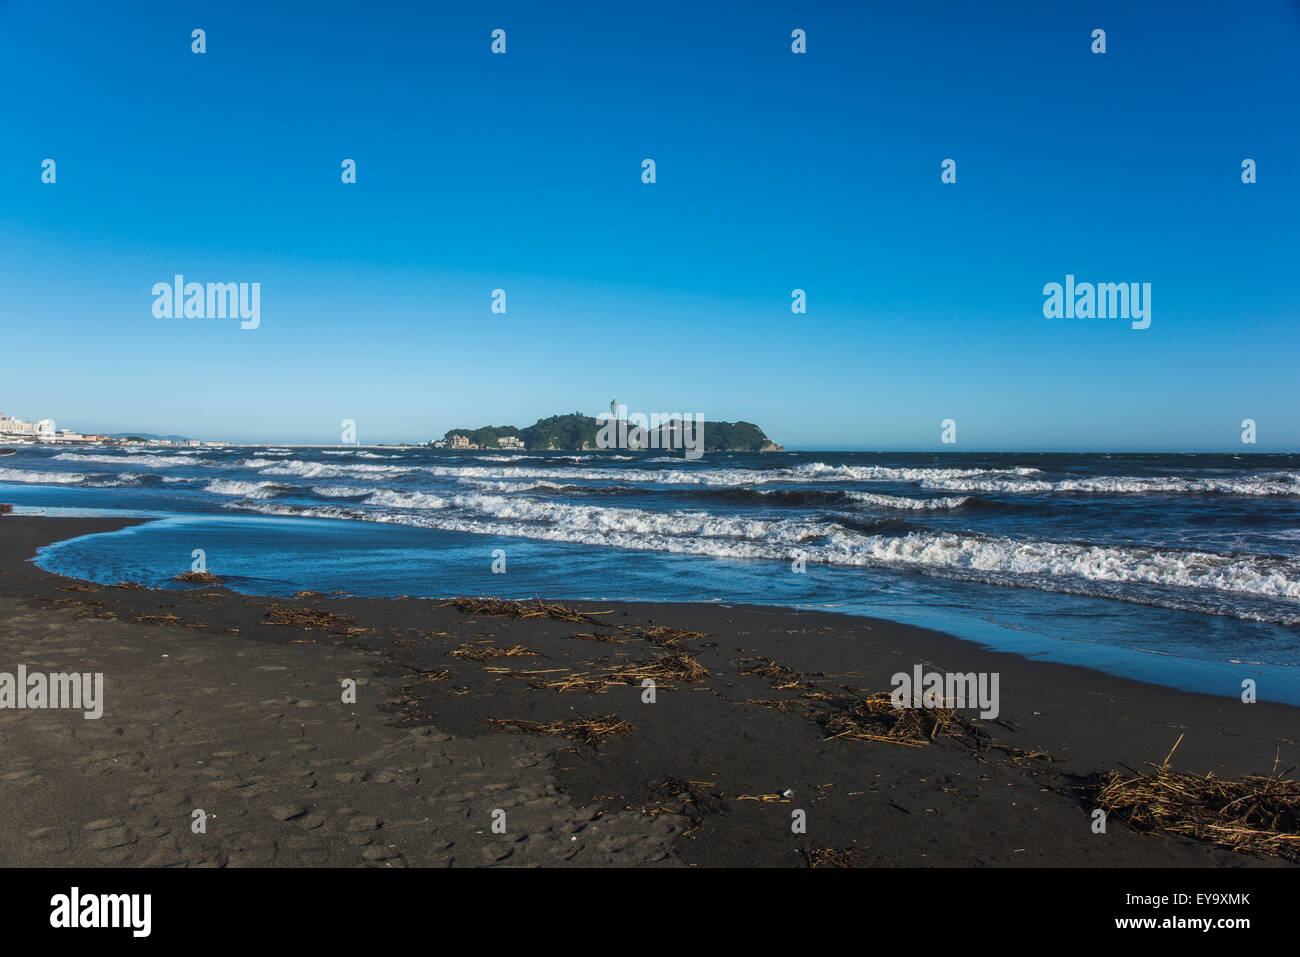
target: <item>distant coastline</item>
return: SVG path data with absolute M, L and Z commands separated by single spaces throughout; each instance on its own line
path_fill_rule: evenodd
M 760 426 L 747 422 L 704 421 L 698 416 L 627 416 L 625 407 L 620 415 L 617 411 L 594 418 L 578 412 L 539 419 L 531 426 L 521 428 L 511 425 L 448 429 L 442 438 L 424 442 L 378 442 L 368 447 L 423 447 L 474 450 L 586 451 L 600 449 L 643 451 L 683 449 L 685 441 L 709 452 L 783 452 L 786 448 L 768 438 Z M 178 435 L 160 435 L 142 431 L 99 434 L 85 434 L 57 428 L 49 418 L 35 423 L 0 415 L 0 444 L 16 446 L 40 445 L 147 446 L 205 448 L 278 446 L 291 447 L 333 447 L 340 443 L 242 442 L 200 440 Z M 346 440 L 340 444 L 364 447 L 360 442 Z

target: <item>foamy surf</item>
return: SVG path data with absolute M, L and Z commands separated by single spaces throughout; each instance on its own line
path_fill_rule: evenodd
M 263 514 L 387 524 L 455 533 L 559 543 L 625 563 L 637 552 L 658 552 L 718 562 L 755 561 L 771 565 L 770 575 L 786 574 L 796 552 L 813 568 L 870 570 L 871 576 L 916 574 L 1050 594 L 1063 592 L 1258 621 L 1291 622 L 1299 613 L 1300 456 L 1101 456 L 811 453 L 713 454 L 691 461 L 665 454 L 511 452 L 444 453 L 424 449 L 288 448 L 262 448 L 189 451 L 26 448 L 6 458 L 0 481 L 12 488 L 58 488 L 79 496 L 132 492 L 135 505 Z M 554 570 L 565 583 L 563 561 Z
M 511 495 L 470 494 L 447 497 L 388 492 L 372 494 L 363 504 L 380 508 L 247 503 L 246 507 L 265 514 L 386 522 L 484 535 L 517 537 L 629 550 L 649 550 L 730 559 L 788 561 L 801 554 L 809 564 L 886 567 L 941 574 L 950 573 L 992 584 L 1056 590 L 1095 583 L 1146 586 L 1213 594 L 1224 593 L 1286 601 L 1300 600 L 1300 560 L 1265 556 L 1232 556 L 1202 552 L 1097 545 L 939 532 L 912 532 L 898 536 L 862 534 L 834 522 L 728 517 L 695 510 L 658 513 L 632 508 L 566 504 Z M 1159 604 L 1162 596 L 1148 592 L 1084 592 Z M 1259 619 L 1292 622 L 1300 620 L 1300 608 Z M 1168 607 L 1188 607 L 1185 599 Z

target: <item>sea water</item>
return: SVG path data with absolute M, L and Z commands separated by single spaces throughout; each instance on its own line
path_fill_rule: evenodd
M 481 595 L 767 604 L 818 608 L 926 625 L 996 647 L 1216 694 L 1239 695 L 1242 678 L 1256 678 L 1261 700 L 1300 700 L 1300 455 L 866 453 L 708 453 L 694 460 L 659 453 L 458 451 L 409 448 L 84 449 L 26 447 L 0 460 L 0 499 L 19 508 L 154 516 L 154 521 L 115 533 L 81 538 L 44 549 L 38 562 L 52 571 L 103 582 L 130 580 L 158 587 L 184 587 L 173 579 L 192 567 L 194 551 L 235 590 L 276 596 L 309 590 L 375 596 Z

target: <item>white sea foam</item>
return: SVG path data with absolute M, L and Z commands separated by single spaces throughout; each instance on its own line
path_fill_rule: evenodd
M 344 464 L 301 461 L 268 462 L 264 460 L 248 460 L 245 467 L 257 469 L 262 475 L 288 476 L 312 479 L 319 478 L 358 477 L 376 477 L 389 476 L 412 471 L 417 467 L 411 466 L 385 465 L 354 463 Z
M 476 485 L 483 482 L 518 482 L 526 480 L 650 484 L 668 486 L 743 487 L 777 484 L 857 483 L 916 483 L 920 488 L 939 491 L 1028 493 L 1049 492 L 1090 492 L 1104 494 L 1183 493 L 1221 493 L 1249 496 L 1300 495 L 1300 473 L 1289 472 L 1227 478 L 1197 478 L 1120 476 L 1054 480 L 1033 477 L 1042 474 L 1039 469 L 1020 467 L 1006 469 L 906 468 L 879 466 L 834 466 L 822 462 L 776 469 L 708 468 L 654 469 L 592 466 L 484 465 L 450 466 L 389 465 L 248 459 L 243 464 L 264 474 L 313 478 L 348 477 L 379 477 L 417 471 L 438 478 L 445 478 Z M 484 461 L 537 459 L 527 456 L 478 457 Z M 949 508 L 945 505 L 899 505 L 903 508 Z
M 359 497 L 368 496 L 379 489 L 371 487 L 335 486 L 312 486 L 311 491 L 320 497 Z
M 793 476 L 824 481 L 915 482 L 933 480 L 954 479 L 990 475 L 1021 476 L 1038 474 L 1040 470 L 1034 468 L 986 469 L 888 467 L 884 466 L 835 466 L 818 462 L 798 466 L 788 470 Z
M 926 498 L 915 498 L 849 490 L 845 494 L 851 499 L 864 504 L 891 509 L 928 511 L 933 510 L 947 510 L 959 508 L 971 501 L 969 496 Z
M 88 488 L 112 488 L 139 485 L 148 473 L 127 472 L 112 474 L 92 474 L 73 472 L 36 471 L 30 470 L 0 468 L 0 482 L 10 482 L 27 484 L 60 485 L 78 486 Z
M 119 465 L 144 465 L 160 467 L 169 467 L 202 464 L 202 460 L 192 455 L 175 455 L 155 453 L 141 454 L 91 454 L 66 452 L 53 456 L 54 460 L 63 461 Z
M 99 488 L 108 488 L 139 485 L 147 473 L 124 472 L 113 475 L 88 475 L 84 483 L 84 487 Z
M 853 500 L 871 506 L 890 509 L 926 511 L 955 509 L 967 504 L 971 496 L 950 496 L 931 498 L 911 497 L 847 490 L 843 494 Z M 516 494 L 534 491 L 562 491 L 584 488 L 570 484 L 542 480 L 515 482 L 500 479 L 492 480 L 462 478 L 458 482 L 487 491 Z M 785 490 L 773 489 L 754 489 L 755 494 L 762 496 L 773 496 L 783 494 Z M 594 490 L 608 490 L 612 486 L 596 486 Z
M 272 505 L 259 508 L 272 514 L 294 514 L 381 521 L 484 534 L 719 557 L 788 560 L 797 549 L 811 563 L 902 568 L 957 575 L 995 583 L 1059 589 L 1062 584 L 1088 582 L 1167 587 L 1207 593 L 1226 593 L 1292 601 L 1300 600 L 1300 561 L 1260 555 L 1219 555 L 1205 552 L 1028 540 L 924 530 L 895 536 L 857 533 L 836 523 L 786 519 L 774 520 L 715 515 L 700 511 L 653 512 L 632 508 L 577 505 L 511 496 L 469 493 L 438 504 L 417 510 L 392 498 L 393 510 L 382 512 L 343 507 L 305 508 Z
M 0 481 L 5 481 L 19 483 L 44 484 L 79 485 L 83 483 L 87 478 L 86 474 L 0 468 Z
M 216 479 L 211 481 L 205 486 L 205 490 L 214 494 L 259 499 L 266 499 L 271 498 L 283 491 L 283 487 L 271 482 L 251 482 L 221 479 Z
M 928 476 L 992 474 L 984 470 L 911 469 L 808 467 L 759 470 L 734 468 L 706 469 L 655 469 L 591 467 L 485 466 L 385 466 L 302 461 L 284 462 L 254 459 L 245 461 L 245 467 L 259 469 L 264 474 L 303 476 L 307 478 L 374 475 L 418 470 L 436 477 L 475 481 L 497 480 L 512 481 L 531 479 L 591 481 L 613 481 L 636 484 L 691 485 L 734 487 L 781 482 L 840 481 L 915 481 Z
M 1162 494 L 1222 494 L 1244 496 L 1279 496 L 1300 495 L 1300 474 L 1293 471 L 1226 478 L 1185 478 L 1158 476 L 1099 476 L 1075 479 L 1052 480 L 1007 478 L 939 477 L 924 479 L 921 487 L 933 490 L 1004 493 L 1089 493 L 1119 495 Z
M 484 481 L 491 480 L 514 481 L 528 479 L 620 482 L 630 484 L 695 485 L 722 487 L 734 487 L 792 480 L 788 470 L 783 469 L 766 472 L 740 469 L 722 469 L 693 471 L 675 470 L 652 470 L 629 468 L 581 467 L 513 467 L 509 468 L 476 466 L 454 467 L 434 466 L 422 469 L 431 475 L 465 481 Z
M 541 490 L 555 491 L 573 487 L 566 484 L 539 480 L 535 481 L 515 482 L 498 480 L 460 479 L 460 483 L 481 489 L 495 492 L 516 493 Z
M 409 493 L 389 490 L 379 490 L 374 492 L 365 500 L 365 504 L 393 508 L 424 509 L 439 509 L 447 507 L 449 500 L 441 496 L 425 493 L 413 492 Z

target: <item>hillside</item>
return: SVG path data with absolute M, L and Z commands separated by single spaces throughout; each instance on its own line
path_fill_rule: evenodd
M 597 438 L 605 423 L 593 417 L 575 412 L 541 419 L 531 426 L 520 428 L 508 425 L 450 429 L 444 436 L 449 445 L 452 435 L 464 435 L 469 442 L 482 448 L 500 448 L 499 440 L 503 437 L 516 437 L 530 450 L 590 450 L 599 448 Z M 703 426 L 704 451 L 781 451 L 781 447 L 772 442 L 757 425 L 747 422 L 705 422 Z M 654 436 L 647 433 L 643 447 L 627 449 L 647 451 L 682 448 L 682 441 L 674 438 L 668 426 L 658 429 L 658 443 Z M 626 449 L 626 445 L 620 441 L 615 447 Z M 634 430 L 629 423 L 627 429 L 630 434 Z

